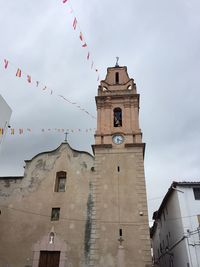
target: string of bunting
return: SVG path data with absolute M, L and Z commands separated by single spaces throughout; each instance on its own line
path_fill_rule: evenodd
M 73 18 L 72 26 L 75 31 L 77 30 L 79 34 L 79 38 L 81 42 L 81 46 L 86 49 L 86 58 L 89 63 L 91 63 L 91 69 L 94 70 L 97 75 L 97 80 L 98 82 L 100 78 L 99 76 L 99 72 L 97 67 L 95 67 L 94 61 L 89 50 L 88 45 L 83 34 L 79 24 L 75 15 L 74 10 L 69 0 L 62 0 L 62 3 L 65 4 L 67 3 L 68 11 L 68 13 L 72 14 Z M 42 81 L 34 80 L 31 75 L 24 72 L 21 68 L 17 67 L 11 62 L 7 59 L 6 58 L 3 60 L 3 64 L 6 71 L 10 65 L 14 67 L 16 69 L 15 72 L 15 76 L 19 78 L 24 77 L 27 81 L 27 82 L 33 85 L 46 92 L 49 92 L 51 96 L 52 95 L 55 94 L 53 90 L 46 85 L 41 82 Z M 97 118 L 85 109 L 83 108 L 77 103 L 64 96 L 59 94 L 58 97 L 62 99 L 66 102 L 74 106 L 91 117 L 91 118 L 95 119 Z
M 21 68 L 17 67 L 11 62 L 7 59 L 4 59 L 3 62 L 3 66 L 6 71 L 9 67 L 13 67 L 15 70 L 15 76 L 19 78 L 25 78 L 27 81 L 29 83 L 42 90 L 42 91 L 49 92 L 51 96 L 53 94 L 59 97 L 59 98 L 72 105 L 79 109 L 81 111 L 85 113 L 89 116 L 94 119 L 96 119 L 96 117 L 92 114 L 89 112 L 78 103 L 71 100 L 62 95 L 54 93 L 56 92 L 50 88 L 46 85 L 40 81 L 33 79 L 31 75 L 23 71 L 22 70 Z
M 97 75 L 97 80 L 98 82 L 100 78 L 99 73 L 99 71 L 97 67 L 96 68 L 95 63 L 88 46 L 88 43 L 86 41 L 82 31 L 80 25 L 77 20 L 77 16 L 76 18 L 74 10 L 72 7 L 70 0 L 62 0 L 62 3 L 65 4 L 68 9 L 68 13 L 70 13 L 71 14 L 73 18 L 72 25 L 73 29 L 78 32 L 80 41 L 81 41 L 81 46 L 86 49 L 86 58 L 90 65 L 91 70 L 94 70 Z
M 93 128 L 61 128 L 42 128 L 38 131 L 43 132 L 53 132 L 62 133 L 66 132 L 69 133 L 86 132 L 86 133 L 93 132 L 97 129 Z M 29 128 L 9 128 L 7 133 L 12 135 L 17 134 L 21 135 L 28 132 L 29 133 L 31 133 L 35 131 L 35 129 Z M 3 128 L 0 128 L 0 136 L 4 134 L 5 132 Z

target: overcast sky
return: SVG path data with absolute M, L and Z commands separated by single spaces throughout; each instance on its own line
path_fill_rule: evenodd
M 116 61 L 115 57 L 120 56 L 119 64 L 128 68 L 129 76 L 135 80 L 140 98 L 140 125 L 143 132 L 143 140 L 146 144 L 145 167 L 149 209 L 151 221 L 152 211 L 158 209 L 162 198 L 173 180 L 180 181 L 199 181 L 200 173 L 200 62 L 200 0 L 170 0 L 164 1 L 150 0 L 70 0 L 74 13 L 69 13 L 69 3 L 63 4 L 61 0 L 26 1 L 0 0 L 0 31 L 1 41 L 0 58 L 1 62 L 0 71 L 0 93 L 12 109 L 11 126 L 16 129 L 21 128 L 31 128 L 31 133 L 26 131 L 21 136 L 17 133 L 12 136 L 8 133 L 0 150 L 0 176 L 7 175 L 23 175 L 24 160 L 30 159 L 36 154 L 43 151 L 55 149 L 64 139 L 64 134 L 52 130 L 48 132 L 47 129 L 64 128 L 76 129 L 74 133 L 69 133 L 68 140 L 73 149 L 91 151 L 90 145 L 94 143 L 93 131 L 83 132 L 83 129 L 96 127 L 96 121 L 75 106 L 58 97 L 59 94 L 79 104 L 89 112 L 96 115 L 96 110 L 94 97 L 97 93 L 97 74 L 91 68 L 91 62 L 86 60 L 88 50 L 94 61 L 94 65 L 99 71 L 100 79 L 104 79 L 107 67 L 114 66 Z M 88 45 L 88 48 L 82 48 L 79 36 L 80 28 Z M 36 87 L 35 82 L 29 84 L 26 80 L 25 73 L 31 75 L 33 81 L 40 81 L 40 86 Z M 72 23 L 75 15 L 78 22 L 77 31 L 73 30 Z M 18 67 L 22 69 L 22 78 L 17 78 L 15 74 Z M 4 58 L 9 60 L 8 68 L 4 70 L 3 63 Z M 53 90 L 53 94 L 48 90 L 41 90 L 46 86 Z M 43 127 L 46 132 L 40 132 Z M 81 128 L 81 132 L 76 131 Z

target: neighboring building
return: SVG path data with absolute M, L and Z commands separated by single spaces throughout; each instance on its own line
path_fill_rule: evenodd
M 154 223 L 151 229 L 151 234 L 154 262 L 155 266 L 164 267 L 200 267 L 200 182 L 173 182 L 162 202 L 159 209 L 153 215 Z
M 0 201 L 1 205 L 0 226 L 0 266 L 25 267 L 90 267 L 146 267 L 151 265 L 150 243 L 144 171 L 144 155 L 145 145 L 142 141 L 142 135 L 139 125 L 139 96 L 136 91 L 134 80 L 129 78 L 126 67 L 117 66 L 108 69 L 106 79 L 100 83 L 96 99 L 97 109 L 97 129 L 95 135 L 95 143 L 93 147 L 94 157 L 86 152 L 77 151 L 71 148 L 67 142 L 62 143 L 58 148 L 53 151 L 40 153 L 26 163 L 24 177 L 0 177 Z
M 6 133 L 7 129 L 7 128 L 9 125 L 9 123 L 12 111 L 11 109 L 1 95 L 0 96 L 0 147 L 1 145 L 1 144 Z

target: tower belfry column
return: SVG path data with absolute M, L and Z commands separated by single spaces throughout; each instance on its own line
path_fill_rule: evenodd
M 151 266 L 151 261 L 149 231 L 146 194 L 145 178 L 144 173 L 144 159 L 145 145 L 142 141 L 142 133 L 139 127 L 139 97 L 134 80 L 129 78 L 126 67 L 122 67 L 116 64 L 116 66 L 107 69 L 107 74 L 105 80 L 101 81 L 96 98 L 97 112 L 97 129 L 95 135 L 95 142 L 93 149 L 95 156 L 95 177 L 93 183 L 93 199 L 94 203 L 93 210 L 92 230 L 90 258 L 90 266 L 101 267 L 116 267 L 119 262 L 119 250 L 118 237 L 119 229 L 123 234 L 123 265 L 127 267 L 144 267 Z

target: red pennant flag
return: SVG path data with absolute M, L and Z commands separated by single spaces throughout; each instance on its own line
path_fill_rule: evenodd
M 27 75 L 27 80 L 30 84 L 31 82 L 31 76 L 29 75 Z
M 81 46 L 83 47 L 87 47 L 87 44 L 85 43 Z
M 81 31 L 79 37 L 82 42 L 83 40 L 83 36 Z
M 21 77 L 21 71 L 18 67 L 16 74 L 17 77 Z
M 65 3 L 69 0 L 63 0 L 63 3 Z
M 90 55 L 89 51 L 87 55 L 87 60 L 89 60 Z
M 23 129 L 21 127 L 19 130 L 19 134 L 23 134 Z
M 8 60 L 4 59 L 4 64 L 5 70 L 8 66 Z
M 77 20 L 75 16 L 73 23 L 73 27 L 75 31 L 77 24 Z

